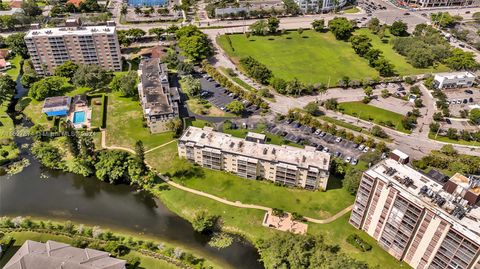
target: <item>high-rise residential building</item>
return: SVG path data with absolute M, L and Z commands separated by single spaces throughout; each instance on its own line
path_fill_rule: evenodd
M 427 268 L 432 269 L 480 269 L 480 209 L 478 205 L 480 201 L 480 180 L 472 177 L 466 177 L 458 173 L 449 179 L 437 181 L 414 169 L 408 165 L 406 155 L 397 150 L 390 157 L 372 167 L 363 174 L 349 222 L 357 228 L 365 231 L 376 240 L 380 246 L 397 259 L 404 261 L 414 268 L 419 269 Z
M 169 131 L 167 125 L 168 121 L 179 117 L 179 108 L 180 96 L 177 88 L 170 86 L 168 74 L 167 66 L 161 62 L 159 58 L 143 59 L 140 64 L 138 73 L 140 78 L 140 82 L 138 86 L 139 95 L 145 118 L 150 129 L 151 133 L 159 133 Z
M 332 0 L 295 0 L 300 9 L 303 13 L 312 13 L 325 12 L 330 11 L 334 9 L 339 9 L 344 6 L 347 2 L 346 0 L 338 0 L 340 1 Z
M 65 27 L 55 28 L 47 28 L 39 29 L 38 26 L 28 32 L 25 37 L 25 41 L 33 64 L 36 72 L 41 75 L 52 75 L 56 67 L 62 64 L 66 61 L 70 60 L 76 63 L 98 65 L 108 70 L 117 71 L 121 71 L 122 67 L 121 54 L 114 22 L 110 22 L 104 26 L 82 26 L 80 20 L 67 20 Z
M 196 163 L 204 167 L 216 170 L 224 170 L 248 179 L 265 179 L 285 185 L 310 189 L 326 189 L 329 175 L 330 155 L 318 151 L 313 147 L 307 146 L 303 149 L 284 145 L 265 144 L 261 134 L 249 133 L 248 140 L 234 137 L 229 134 L 218 132 L 209 127 L 199 128 L 190 126 L 183 134 L 179 140 L 178 145 L 179 156 Z

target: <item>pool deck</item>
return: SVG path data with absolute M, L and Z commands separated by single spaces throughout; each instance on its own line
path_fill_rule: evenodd
M 68 120 L 73 124 L 76 129 L 85 128 L 90 128 L 91 126 L 92 109 L 90 107 L 86 106 L 77 106 L 73 108 L 68 115 Z M 84 122 L 75 124 L 74 121 L 74 116 L 76 112 L 84 112 L 85 114 L 85 120 Z

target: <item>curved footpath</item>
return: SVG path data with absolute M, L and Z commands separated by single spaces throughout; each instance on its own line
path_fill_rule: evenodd
M 184 191 L 208 198 L 227 205 L 243 208 L 262 210 L 270 212 L 274 209 L 268 207 L 252 204 L 244 204 L 239 201 L 233 202 L 223 198 L 201 191 L 189 188 L 179 184 L 171 180 L 167 177 L 159 173 L 158 172 L 158 176 L 164 181 L 171 186 Z M 341 217 L 345 214 L 352 210 L 353 206 L 352 204 L 346 208 L 342 210 L 334 215 L 326 219 L 319 219 L 307 217 L 303 216 L 307 221 L 319 224 L 326 224 L 334 221 Z M 106 130 L 102 130 L 102 135 L 101 144 L 102 148 L 107 149 L 114 149 L 127 151 L 131 153 L 135 154 L 135 151 L 129 148 L 124 147 L 110 146 L 106 146 Z M 167 145 L 177 140 L 173 140 L 171 141 L 153 148 L 145 152 L 146 153 L 162 147 Z M 147 166 L 151 167 L 147 162 Z

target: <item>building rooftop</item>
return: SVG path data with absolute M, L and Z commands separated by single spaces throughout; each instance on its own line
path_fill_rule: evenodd
M 459 72 L 451 72 L 439 73 L 435 74 L 435 77 L 438 77 L 437 76 L 445 79 L 449 79 L 466 78 L 473 78 L 477 77 L 473 73 L 466 71 L 461 71 Z
M 124 269 L 126 262 L 123 260 L 110 257 L 108 252 L 105 252 L 87 248 L 83 249 L 70 246 L 70 245 L 50 240 L 45 243 L 27 240 L 2 269 L 28 269 L 47 268 L 78 269 Z
M 67 107 L 71 104 L 70 103 L 71 98 L 67 96 L 57 96 L 53 97 L 50 97 L 46 98 L 44 102 L 43 109 L 47 109 L 63 107 Z
M 405 164 L 402 164 L 392 159 L 388 158 L 369 169 L 365 172 L 368 176 L 379 179 L 389 184 L 395 185 L 397 189 L 404 190 L 400 193 L 405 197 L 415 201 L 417 205 L 428 208 L 452 224 L 458 230 L 480 243 L 480 208 L 476 205 L 469 205 L 467 201 L 457 193 L 447 192 L 442 184 L 431 179 L 426 175 Z M 480 186 L 470 185 L 466 183 L 469 179 L 464 176 L 456 173 L 449 181 L 462 183 L 468 189 L 476 191 Z
M 314 147 L 306 146 L 305 149 L 282 145 L 263 144 L 249 141 L 223 133 L 214 131 L 212 128 L 208 127 L 201 128 L 190 126 L 183 134 L 180 140 L 186 143 L 191 142 L 196 143 L 197 146 L 202 146 L 204 145 L 219 151 L 230 152 L 240 154 L 270 161 L 275 161 L 308 169 L 311 168 L 313 169 L 318 168 L 324 170 L 329 170 L 330 155 L 316 150 Z
M 168 75 L 166 64 L 162 64 L 158 58 L 153 58 L 142 60 L 139 72 L 141 79 L 139 86 L 144 107 L 146 113 L 150 115 L 169 114 L 174 112 L 174 108 L 177 104 L 172 101 L 180 100 L 179 99 L 178 89 L 169 86 Z
M 35 36 L 45 36 L 50 37 L 70 35 L 82 35 L 105 34 L 112 34 L 116 31 L 114 26 L 75 26 L 73 27 L 47 28 L 29 30 L 25 37 L 26 38 L 31 38 Z

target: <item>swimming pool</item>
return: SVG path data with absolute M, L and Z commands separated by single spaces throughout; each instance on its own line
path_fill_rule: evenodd
M 131 6 L 164 6 L 166 2 L 166 0 L 128 0 L 128 4 Z
M 85 111 L 76 111 L 75 113 L 74 111 L 73 122 L 75 124 L 77 124 L 85 122 Z

